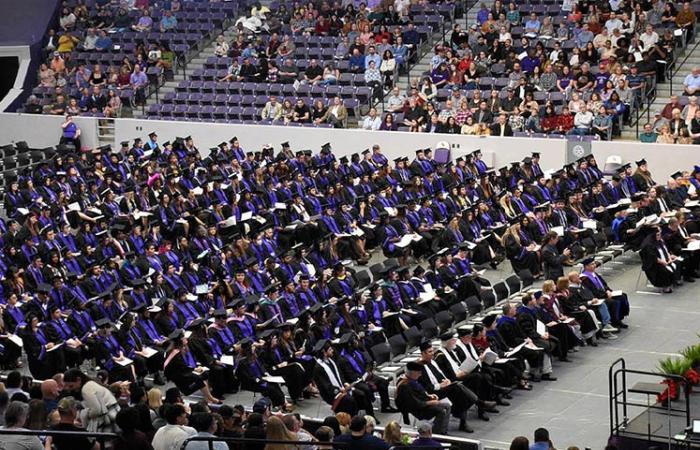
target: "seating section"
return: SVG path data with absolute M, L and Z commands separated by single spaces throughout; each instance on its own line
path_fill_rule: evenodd
M 366 84 L 363 73 L 351 73 L 348 53 L 339 58 L 336 54 L 336 48 L 342 41 L 343 37 L 307 35 L 292 35 L 295 48 L 293 60 L 301 75 L 313 59 L 319 60 L 322 66 L 329 61 L 333 61 L 340 74 L 336 85 L 315 86 L 260 82 L 216 82 L 225 76 L 233 58 L 210 56 L 202 67 L 195 70 L 189 78 L 178 85 L 175 91 L 164 96 L 159 103 L 148 107 L 147 118 L 163 120 L 209 121 L 235 123 L 252 123 L 267 124 L 273 121 L 261 119 L 260 112 L 272 94 L 281 102 L 288 98 L 294 104 L 300 97 L 309 108 L 319 98 L 327 107 L 334 96 L 340 96 L 351 117 L 360 117 L 360 107 L 372 104 L 372 89 Z M 453 18 L 454 10 L 453 4 L 439 4 L 434 10 L 422 5 L 412 5 L 410 16 L 422 43 L 431 42 L 433 33 L 443 28 Z M 279 56 L 274 60 L 278 67 L 282 67 L 285 58 Z M 403 61 L 396 70 L 401 71 L 407 69 Z M 262 36 L 263 43 L 267 44 L 270 36 Z M 291 34 L 289 27 L 284 26 L 283 33 Z M 402 32 L 408 28 L 405 24 L 401 28 Z M 273 3 L 270 7 L 274 10 L 277 6 Z M 242 63 L 243 58 L 239 57 L 237 62 Z M 294 125 L 315 125 L 290 123 Z M 251 62 L 256 65 L 257 60 Z

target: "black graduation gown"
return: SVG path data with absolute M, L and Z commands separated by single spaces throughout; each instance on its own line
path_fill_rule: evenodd
M 330 405 L 335 413 L 342 412 L 346 412 L 352 416 L 356 415 L 364 401 L 363 394 L 359 391 L 360 395 L 355 395 L 355 392 L 350 393 L 337 397 L 339 393 L 339 388 L 332 383 L 324 368 L 319 361 L 314 368 L 313 373 L 313 379 L 319 391 L 321 398 Z M 344 382 L 339 370 L 337 375 L 341 382 Z
M 207 377 L 206 372 L 201 375 L 196 374 L 191 367 L 187 364 L 181 349 L 174 349 L 166 356 L 164 371 L 166 378 L 173 382 L 184 395 L 189 395 L 205 386 L 205 381 Z
M 45 347 L 45 343 L 50 341 L 43 337 L 29 330 L 22 334 L 23 346 L 27 355 L 28 362 L 30 373 L 35 379 L 44 380 L 50 378 L 56 374 L 64 372 L 66 367 L 62 347 L 52 351 L 47 351 Z
M 663 266 L 656 261 L 659 257 L 659 245 L 653 236 L 651 239 L 647 238 L 640 249 L 640 254 L 642 261 L 642 269 L 653 286 L 665 288 L 671 286 L 674 280 L 678 278 L 677 274 L 673 271 L 669 270 L 670 266 Z

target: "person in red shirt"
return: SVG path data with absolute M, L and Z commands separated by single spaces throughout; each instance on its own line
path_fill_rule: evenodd
M 574 117 L 569 111 L 568 107 L 564 106 L 561 112 L 558 116 L 557 125 L 557 131 L 561 132 L 561 133 L 565 134 L 574 127 Z

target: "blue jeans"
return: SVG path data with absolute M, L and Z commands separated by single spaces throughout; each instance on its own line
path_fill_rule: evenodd
M 598 312 L 600 316 L 602 324 L 604 326 L 608 325 L 611 321 L 611 316 L 608 308 L 606 303 L 601 303 L 598 307 Z

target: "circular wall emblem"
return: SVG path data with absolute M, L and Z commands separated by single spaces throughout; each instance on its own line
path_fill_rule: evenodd
M 580 145 L 575 145 L 572 150 L 574 155 L 578 158 L 580 158 L 584 156 L 585 152 L 585 150 L 583 146 L 579 144 Z

